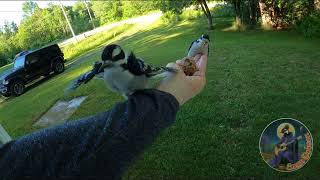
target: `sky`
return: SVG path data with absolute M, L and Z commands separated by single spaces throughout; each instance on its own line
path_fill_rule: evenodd
M 21 21 L 23 16 L 22 5 L 25 1 L 16 1 L 13 0 L 9 1 L 0 1 L 0 25 L 1 27 L 4 23 L 4 21 L 9 21 L 9 22 L 13 21 L 19 25 L 20 21 Z M 38 0 L 36 1 L 35 1 L 41 9 L 42 8 L 47 7 L 47 5 L 50 1 L 51 2 L 58 5 L 59 1 L 52 1 L 48 0 L 44 1 L 45 0 L 40 1 Z M 76 1 L 61 1 L 63 5 L 68 6 L 72 6 Z

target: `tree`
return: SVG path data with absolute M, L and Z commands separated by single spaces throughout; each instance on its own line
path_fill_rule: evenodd
M 207 4 L 205 0 L 197 0 L 198 4 L 200 4 L 200 5 L 202 9 L 202 10 L 206 16 L 208 21 L 210 31 L 211 30 L 213 30 L 212 16 L 209 9 Z
M 22 9 L 24 13 L 23 17 L 24 15 L 24 17 L 28 17 L 32 15 L 35 11 L 35 10 L 39 9 L 38 5 L 37 3 L 30 0 L 31 1 L 24 2 L 22 5 Z
M 57 5 L 50 4 L 48 8 L 36 10 L 30 17 L 23 19 L 18 29 L 17 38 L 18 36 L 18 42 L 19 46 L 23 49 L 29 49 L 38 48 L 42 46 L 60 39 L 70 36 L 70 32 L 61 10 L 59 6 Z
M 262 20 L 262 26 L 264 27 L 281 29 L 290 27 L 303 17 L 309 14 L 314 11 L 314 0 L 294 0 L 296 1 L 290 0 L 291 1 L 285 0 L 259 0 L 259 3 Z
M 141 15 L 152 10 L 156 9 L 155 5 L 154 7 L 154 2 L 150 1 L 121 1 L 121 7 L 123 14 L 123 18 L 127 18 L 132 17 L 137 15 Z
M 120 0 L 112 0 L 108 1 L 92 1 L 92 9 L 96 18 L 99 18 L 100 24 L 106 24 L 106 23 L 122 19 L 123 15 L 122 9 L 121 8 L 121 4 Z
M 235 18 L 236 26 L 239 27 L 242 25 L 241 12 L 241 0 L 233 0 L 233 3 L 235 11 L 235 16 L 236 16 Z
M 252 25 L 256 25 L 258 21 L 259 11 L 258 0 L 249 0 L 248 2 L 249 14 L 250 24 Z
M 196 4 L 200 6 L 208 21 L 209 29 L 213 29 L 212 17 L 206 1 L 207 0 L 183 0 L 179 1 L 173 0 L 159 0 L 161 1 L 156 1 L 156 6 L 158 6 L 162 12 L 166 13 L 167 12 L 171 12 L 178 15 L 181 14 L 184 8 L 188 7 L 193 4 Z
M 90 22 L 91 21 L 89 15 L 87 11 L 86 6 L 83 2 L 78 2 L 80 1 L 76 2 L 72 8 L 68 6 L 66 12 L 67 10 L 68 17 L 70 17 L 76 34 L 89 30 L 93 27 L 92 26 Z
M 18 28 L 16 22 L 15 24 L 12 20 L 12 22 L 4 21 L 4 24 L 2 30 L 3 30 L 3 34 L 6 38 L 10 38 L 8 37 L 15 35 L 15 32 L 16 34 Z
M 320 11 L 320 0 L 314 0 L 314 6 L 316 11 Z

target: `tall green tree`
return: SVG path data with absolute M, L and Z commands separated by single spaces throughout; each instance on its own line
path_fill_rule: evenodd
M 63 38 L 70 35 L 67 26 L 66 22 L 59 6 L 50 4 L 48 8 L 42 9 L 38 9 L 29 17 L 23 19 L 18 29 L 18 34 L 17 32 L 18 39 L 18 43 L 22 49 L 38 48 L 42 46 L 55 41 Z
M 162 12 L 171 12 L 175 14 L 180 14 L 182 13 L 184 8 L 188 7 L 193 4 L 199 5 L 200 6 L 208 21 L 209 29 L 213 29 L 212 16 L 207 4 L 206 0 L 183 0 L 179 1 L 173 0 L 158 0 L 160 1 L 155 1 L 156 6 L 158 6 Z
M 16 33 L 18 29 L 17 25 L 16 23 L 12 21 L 13 22 L 4 21 L 4 24 L 2 30 L 4 33 L 2 34 L 8 38 L 16 34 Z
M 123 14 L 123 18 L 127 18 L 139 15 L 141 15 L 152 10 L 156 9 L 154 2 L 150 1 L 121 1 L 121 7 Z
M 70 18 L 74 28 L 74 30 L 76 34 L 89 30 L 93 28 L 92 25 L 86 6 L 83 2 L 78 1 L 69 9 L 67 9 L 67 13 Z
M 96 18 L 98 18 L 101 25 L 106 23 L 111 22 L 122 19 L 123 15 L 122 9 L 121 6 L 121 1 L 119 0 L 112 0 L 108 1 L 92 1 L 92 9 Z
M 31 16 L 38 8 L 39 10 L 39 7 L 37 3 L 31 0 L 28 1 L 23 3 L 22 5 L 22 9 L 24 13 L 23 16 L 26 17 Z
M 314 11 L 314 0 L 294 0 L 296 1 L 290 0 L 259 0 L 259 3 L 262 20 L 262 25 L 267 27 L 274 28 L 282 29 L 283 28 L 287 28 L 293 25 L 294 24 L 300 19 Z

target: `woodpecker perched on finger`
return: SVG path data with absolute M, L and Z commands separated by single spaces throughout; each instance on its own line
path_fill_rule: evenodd
M 193 57 L 197 55 L 195 54 L 208 55 L 209 53 L 209 44 L 210 42 L 209 35 L 205 34 L 198 39 L 192 42 L 188 50 L 188 57 Z
M 146 63 L 140 58 L 135 56 L 132 52 L 126 57 L 123 49 L 118 45 L 112 44 L 105 47 L 102 54 L 101 58 L 103 62 L 102 68 L 104 68 L 104 80 L 107 86 L 112 90 L 121 94 L 126 97 L 132 94 L 135 90 L 150 88 L 148 83 L 150 78 L 154 78 L 158 77 L 162 78 L 172 73 L 177 73 L 176 69 L 165 67 L 155 67 L 151 66 Z

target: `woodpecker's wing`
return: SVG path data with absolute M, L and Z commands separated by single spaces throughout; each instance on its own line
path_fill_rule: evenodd
M 196 40 L 192 42 L 191 43 L 189 47 L 188 50 L 188 53 L 193 45 L 197 40 Z
M 132 52 L 127 59 L 127 64 L 126 68 L 133 74 L 138 76 L 142 75 L 146 75 L 148 77 L 154 76 L 165 72 L 170 72 L 174 73 L 178 71 L 177 70 L 173 68 L 163 67 L 154 67 L 146 63 L 140 58 L 135 57 L 135 56 Z
M 151 66 L 147 64 L 140 58 L 136 58 L 134 54 L 133 55 L 132 51 L 128 57 L 127 62 L 127 69 L 133 74 L 138 76 L 146 74 L 152 70 Z

